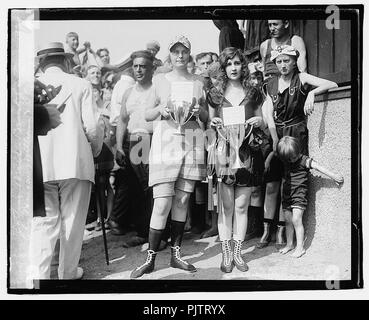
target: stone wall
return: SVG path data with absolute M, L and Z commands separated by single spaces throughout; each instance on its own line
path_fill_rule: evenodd
M 309 137 L 309 155 L 320 164 L 331 170 L 342 174 L 345 180 L 344 184 L 339 188 L 334 181 L 316 171 L 312 170 L 310 175 L 309 202 L 304 218 L 304 223 L 306 230 L 306 247 L 315 252 L 332 257 L 332 262 L 344 269 L 350 268 L 351 258 L 351 179 L 352 175 L 351 168 L 351 106 L 350 87 L 336 90 L 336 95 L 333 93 L 316 103 L 314 112 L 308 119 Z

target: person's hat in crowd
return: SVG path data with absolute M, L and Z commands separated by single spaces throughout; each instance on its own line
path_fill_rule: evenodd
M 171 48 L 178 43 L 182 44 L 184 46 L 189 50 L 191 50 L 191 46 L 190 41 L 186 37 L 182 35 L 177 35 L 170 43 L 168 48 L 170 52 Z
M 248 69 L 250 74 L 252 74 L 258 72 L 262 72 L 264 71 L 264 67 L 262 63 L 259 61 L 255 62 L 252 62 L 248 64 Z
M 55 55 L 64 56 L 73 56 L 73 54 L 65 52 L 63 44 L 60 42 L 51 42 L 49 43 L 48 43 L 39 48 L 39 50 L 37 52 L 36 56 L 39 60 L 46 57 L 47 56 L 57 56 Z
M 299 55 L 298 51 L 292 46 L 290 45 L 283 45 L 277 47 L 273 50 L 271 52 L 271 61 L 275 60 L 278 56 L 283 55 L 295 56 L 297 58 Z
M 151 40 L 153 41 L 148 42 L 146 46 L 146 47 L 148 50 L 151 49 L 155 49 L 157 51 L 161 50 L 160 49 L 160 45 L 158 41 L 155 40 Z

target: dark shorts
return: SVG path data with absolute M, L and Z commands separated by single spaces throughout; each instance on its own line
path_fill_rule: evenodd
M 269 170 L 264 174 L 264 182 L 266 183 L 270 182 L 281 181 L 282 178 L 284 173 L 284 168 L 283 164 L 281 160 L 275 156 L 274 156 L 271 161 Z
M 283 210 L 292 211 L 293 208 L 299 208 L 306 211 L 307 203 L 308 189 L 307 185 L 307 181 L 302 181 L 301 184 L 295 183 L 291 184 L 290 181 L 284 181 L 282 188 L 283 188 L 282 195 L 282 206 Z
M 228 185 L 233 185 L 241 187 L 247 187 L 260 186 L 263 180 L 264 162 L 263 153 L 259 150 L 257 151 L 251 151 L 251 169 L 242 168 L 237 170 L 235 176 L 227 176 L 229 175 L 223 177 L 222 182 Z
M 295 125 L 283 128 L 277 128 L 278 136 L 280 140 L 283 136 L 290 136 L 294 137 L 298 139 L 301 147 L 301 153 L 307 155 L 308 155 L 308 131 L 307 127 L 306 122 L 301 122 Z M 284 173 L 283 162 L 276 157 L 273 157 L 271 162 L 269 171 L 265 174 L 264 179 L 265 183 L 277 181 L 281 181 Z M 271 145 L 273 143 L 270 141 Z

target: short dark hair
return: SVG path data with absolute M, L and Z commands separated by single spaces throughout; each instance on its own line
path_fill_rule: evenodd
M 199 60 L 209 55 L 212 60 L 212 56 L 210 52 L 201 52 L 203 53 L 198 53 L 200 54 L 196 55 L 195 59 L 197 63 L 198 61 Z
M 100 56 L 101 52 L 104 51 L 105 51 L 109 54 L 110 54 L 109 50 L 106 48 L 101 48 L 97 50 L 96 53 L 100 58 Z
M 140 50 L 132 53 L 130 57 L 132 61 L 136 58 L 144 58 L 153 63 L 154 59 L 154 57 L 150 51 L 146 50 Z

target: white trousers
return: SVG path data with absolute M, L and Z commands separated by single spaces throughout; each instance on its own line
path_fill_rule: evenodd
M 82 246 L 85 224 L 89 205 L 92 182 L 86 180 L 72 179 L 66 179 L 44 183 L 46 217 L 33 217 L 31 230 L 30 253 L 30 265 L 29 276 L 33 279 L 50 279 L 51 263 L 56 243 L 60 237 L 60 245 L 58 275 L 60 279 L 71 279 L 75 278 L 80 257 Z

